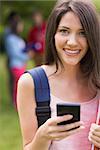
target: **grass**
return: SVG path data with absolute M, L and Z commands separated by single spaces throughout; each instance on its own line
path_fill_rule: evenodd
M 21 136 L 19 127 L 18 118 L 17 114 L 13 111 L 15 110 L 7 109 L 9 110 L 5 110 L 5 112 L 3 111 L 0 115 L 0 150 L 21 150 L 22 148 Z
M 8 77 L 6 65 L 6 59 L 5 55 L 1 55 L 0 58 L 0 150 L 22 150 L 22 145 L 21 134 L 19 124 L 17 112 L 15 111 L 12 105 L 11 99 L 9 93 Z

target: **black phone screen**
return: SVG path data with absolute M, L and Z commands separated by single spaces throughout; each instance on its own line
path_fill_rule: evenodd
M 80 121 L 80 104 L 57 104 L 57 116 L 61 116 L 69 114 L 74 116 L 73 117 L 71 120 L 70 120 L 59 123 L 58 125 L 62 125 L 69 124 L 75 122 Z

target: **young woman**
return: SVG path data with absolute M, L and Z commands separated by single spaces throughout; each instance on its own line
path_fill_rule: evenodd
M 29 58 L 28 54 L 24 53 L 23 54 L 23 50 L 26 46 L 25 42 L 21 36 L 20 35 L 21 32 L 23 31 L 24 27 L 23 21 L 21 19 L 19 15 L 18 17 L 15 13 L 16 17 L 15 15 L 16 18 L 11 18 L 10 21 L 10 26 L 9 33 L 6 34 L 8 34 L 5 38 L 5 46 L 7 53 L 7 54 L 9 61 L 9 67 L 13 83 L 12 82 L 13 94 L 13 103 L 16 109 L 16 100 L 17 86 L 17 82 L 20 76 L 24 73 L 26 66 L 26 64 L 29 59 Z
M 93 144 L 100 150 L 100 127 L 99 123 L 100 107 L 100 51 L 100 43 L 99 45 L 100 37 L 100 31 L 98 18 L 94 7 L 91 3 L 80 0 L 68 0 L 66 1 L 59 1 L 54 8 L 49 18 L 47 27 L 46 36 L 46 50 L 45 65 L 41 66 L 44 70 L 48 78 L 50 87 L 50 92 L 51 100 L 50 104 L 51 110 L 51 117 L 42 125 L 38 129 L 37 117 L 35 113 L 36 103 L 35 99 L 34 84 L 31 77 L 29 73 L 22 75 L 18 83 L 18 93 L 17 98 L 18 110 L 23 140 L 24 150 L 74 150 L 89 150 L 94 149 Z M 65 125 L 56 125 L 59 123 L 66 120 L 70 120 L 73 116 L 69 115 L 58 117 L 56 115 L 56 105 L 59 103 L 67 104 L 72 103 L 77 103 L 81 105 L 81 121 Z

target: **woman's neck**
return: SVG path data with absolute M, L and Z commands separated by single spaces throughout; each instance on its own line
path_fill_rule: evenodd
M 68 80 L 72 82 L 72 81 L 76 81 L 79 80 L 77 81 L 84 80 L 84 79 L 87 80 L 84 78 L 84 76 L 81 71 L 80 66 L 81 65 L 74 66 L 70 65 L 62 66 L 60 65 L 58 66 L 57 75 L 60 76 L 66 80 Z M 55 66 L 54 66 L 55 68 L 57 67 Z

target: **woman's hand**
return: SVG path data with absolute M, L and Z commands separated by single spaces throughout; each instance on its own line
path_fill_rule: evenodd
M 39 136 L 44 139 L 48 141 L 49 140 L 59 140 L 64 139 L 64 138 L 69 136 L 78 132 L 83 128 L 84 128 L 83 125 L 83 123 L 79 121 L 80 122 L 70 123 L 72 124 L 61 125 L 57 125 L 58 123 L 72 119 L 73 116 L 71 115 L 64 115 L 66 116 L 62 116 L 48 119 L 42 126 L 41 125 L 37 132 L 38 133 L 39 131 Z
M 98 148 L 100 148 L 100 125 L 94 124 L 94 122 L 91 126 L 89 134 L 89 138 L 90 142 L 96 146 Z

